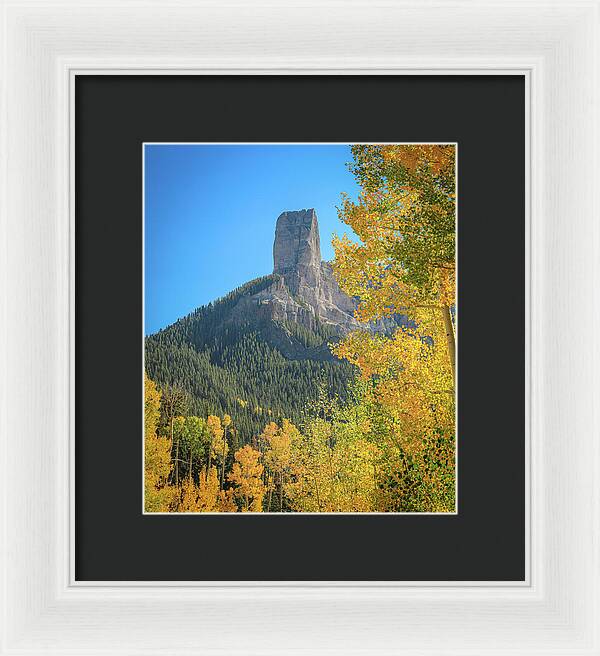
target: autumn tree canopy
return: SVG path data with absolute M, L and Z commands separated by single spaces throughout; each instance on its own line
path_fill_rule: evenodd
M 409 321 L 392 336 L 372 335 L 365 331 L 352 333 L 335 348 L 335 353 L 358 366 L 362 377 L 373 381 L 373 397 L 386 408 L 390 415 L 390 427 L 397 443 L 413 453 L 436 435 L 454 432 L 456 290 L 455 267 L 455 147 L 451 145 L 359 145 L 352 148 L 354 159 L 352 170 L 362 188 L 357 203 L 344 196 L 339 216 L 359 236 L 356 242 L 346 236 L 334 239 L 335 259 L 333 264 L 338 283 L 347 293 L 360 297 L 359 317 L 366 322 L 395 314 L 407 315 Z

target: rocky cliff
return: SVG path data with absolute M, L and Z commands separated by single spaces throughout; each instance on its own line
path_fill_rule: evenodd
M 273 249 L 274 266 L 272 282 L 258 293 L 241 299 L 235 314 L 239 317 L 248 316 L 254 305 L 262 319 L 299 324 L 310 330 L 325 328 L 329 334 L 343 335 L 360 326 L 354 317 L 357 302 L 341 291 L 333 275 L 331 265 L 321 260 L 318 220 L 314 208 L 304 210 L 283 212 L 277 219 Z
M 405 317 L 399 316 L 383 319 L 365 326 L 355 319 L 354 315 L 358 301 L 342 292 L 333 274 L 331 264 L 321 260 L 319 228 L 317 216 L 314 209 L 283 212 L 277 219 L 273 249 L 274 266 L 272 283 L 256 294 L 241 301 L 240 315 L 247 315 L 253 305 L 258 306 L 260 317 L 274 321 L 300 324 L 308 329 L 325 328 L 328 335 L 342 336 L 353 330 L 360 329 L 376 332 L 390 332 L 405 321 Z

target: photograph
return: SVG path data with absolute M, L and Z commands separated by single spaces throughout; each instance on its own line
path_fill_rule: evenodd
M 457 143 L 143 143 L 143 368 L 140 375 L 144 430 L 142 455 L 144 514 L 249 513 L 273 514 L 316 513 L 457 514 L 457 438 L 456 404 L 458 336 L 457 268 Z
M 600 0 L 536 0 L 532 2 L 308 1 L 279 2 L 11 0 L 5 4 L 0 159 L 0 285 L 1 327 L 0 435 L 4 483 L 0 655 L 307 656 L 600 656 L 600 374 L 600 77 Z

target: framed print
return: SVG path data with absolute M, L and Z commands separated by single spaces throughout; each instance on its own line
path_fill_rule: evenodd
M 598 2 L 396 4 L 226 3 L 31 3 L 16 0 L 4 6 L 2 153 L 2 343 L 3 540 L 2 653 L 389 653 L 600 654 L 597 628 L 598 574 L 598 271 Z
M 245 579 L 248 559 L 253 562 L 253 578 L 269 581 L 467 580 L 527 584 L 525 369 L 525 221 L 524 188 L 525 80 L 523 76 L 79 76 L 74 79 L 76 161 L 76 373 L 79 391 L 75 403 L 75 581 Z M 479 211 L 502 176 L 507 190 L 487 211 L 490 220 L 502 221 L 505 229 L 494 240 L 513 266 L 489 267 L 489 252 L 480 247 Z M 473 113 L 455 112 L 433 124 L 427 109 L 441 92 L 452 107 L 467 102 Z M 94 406 L 110 388 L 111 411 L 121 424 L 114 432 L 95 419 Z M 489 154 L 480 134 L 490 120 L 498 125 L 495 156 L 484 169 L 478 163 Z M 497 308 L 480 300 L 506 294 L 503 310 L 511 321 L 497 321 Z M 342 120 L 335 101 L 340 96 L 358 99 Z M 321 559 L 310 547 L 323 540 L 337 558 Z M 415 179 L 410 202 L 397 176 L 409 174 Z M 209 572 L 196 554 L 200 542 L 206 560 L 228 564 Z M 494 376 L 484 357 L 486 339 L 494 343 Z M 160 556 L 176 540 L 179 558 L 161 563 Z M 311 110 L 292 101 L 299 96 L 320 99 Z M 128 111 L 115 122 L 112 108 L 124 107 L 124 93 Z M 440 297 L 445 296 L 450 326 L 447 332 Z M 271 549 L 281 536 L 287 547 L 281 553 Z M 386 181 L 373 188 L 379 164 Z M 394 110 L 382 114 L 372 97 Z M 416 130 L 428 141 L 409 143 Z M 249 530 L 255 536 L 237 556 Z M 498 416 L 499 397 L 509 408 Z M 358 131 L 365 137 L 343 141 Z M 110 470 L 112 485 L 102 483 Z M 402 98 L 416 98 L 404 108 Z
M 456 144 L 204 144 L 144 143 L 144 405 L 145 409 L 144 506 L 145 513 L 366 513 L 389 512 L 456 513 L 456 411 L 454 383 L 456 367 Z M 211 300 L 176 321 L 168 320 L 175 290 L 185 290 L 188 268 L 197 258 L 195 248 L 186 256 L 195 225 L 202 244 L 207 237 L 226 246 L 227 256 L 210 247 L 195 270 L 197 281 L 192 287 Z M 275 223 L 267 218 L 277 204 L 286 207 L 301 197 L 327 195 L 341 183 L 356 193 L 341 192 L 336 213 L 333 199 L 323 199 L 320 222 L 315 208 L 281 211 Z M 243 186 L 235 195 L 238 201 L 225 208 L 219 188 Z M 233 288 L 215 299 L 214 272 Z M 172 207 L 176 197 L 183 208 L 175 220 Z M 170 265 L 163 240 L 173 243 Z M 351 170 L 361 191 L 349 186 Z M 384 202 L 392 203 L 388 213 L 378 214 Z M 379 169 L 380 180 L 375 187 L 370 178 Z M 266 205 L 250 208 L 257 195 Z M 181 181 L 183 176 L 198 180 L 195 186 Z M 341 237 L 332 231 L 348 226 Z M 395 373 L 400 360 L 403 375 Z M 334 258 L 322 259 L 332 250 Z

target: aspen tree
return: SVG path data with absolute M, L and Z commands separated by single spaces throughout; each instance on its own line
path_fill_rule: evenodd
M 262 512 L 262 502 L 265 491 L 264 485 L 262 480 L 263 466 L 260 462 L 260 452 L 247 445 L 235 452 L 233 465 L 231 471 L 227 477 L 234 487 L 234 495 L 240 502 L 242 512 Z

